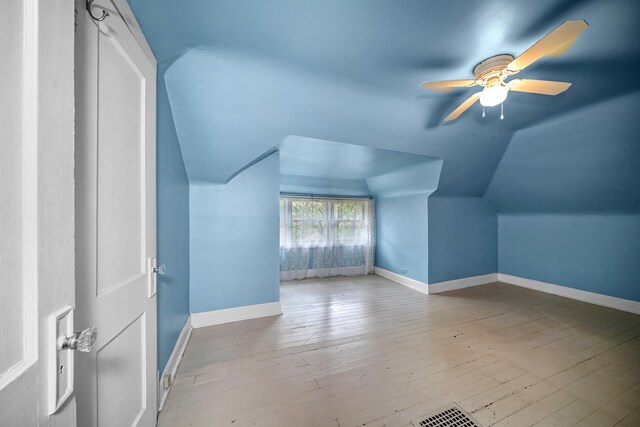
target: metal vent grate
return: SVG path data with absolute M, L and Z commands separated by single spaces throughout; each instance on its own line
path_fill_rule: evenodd
M 427 416 L 413 422 L 414 426 L 419 427 L 481 427 L 475 422 L 469 416 L 460 409 L 454 406 L 432 415 Z

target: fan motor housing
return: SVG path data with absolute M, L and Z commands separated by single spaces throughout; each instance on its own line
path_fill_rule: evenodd
M 478 84 L 484 86 L 498 84 L 506 77 L 505 71 L 507 66 L 514 60 L 514 56 L 507 54 L 493 56 L 484 60 L 475 66 L 473 70 L 474 75 Z

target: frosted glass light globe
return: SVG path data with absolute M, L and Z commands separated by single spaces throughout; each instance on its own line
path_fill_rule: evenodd
M 487 87 L 481 92 L 480 97 L 480 102 L 482 106 L 487 107 L 492 107 L 497 105 L 505 101 L 507 97 L 508 91 L 508 87 L 500 85 L 494 85 L 496 86 Z

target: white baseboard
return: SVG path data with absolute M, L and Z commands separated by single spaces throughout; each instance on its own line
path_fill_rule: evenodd
M 640 315 L 640 302 L 576 289 L 568 287 L 501 273 L 495 273 L 430 284 L 426 284 L 375 266 L 374 273 L 426 294 L 433 294 L 496 282 L 500 282 L 581 301 L 615 309 Z
M 192 313 L 191 318 L 191 323 L 193 328 L 197 328 L 221 324 L 238 321 L 282 314 L 281 302 L 273 302 L 271 303 L 259 304 L 205 312 L 196 313 Z
M 539 281 L 501 273 L 498 273 L 498 281 L 509 284 L 556 295 L 572 299 L 594 304 L 616 309 L 636 314 L 640 314 L 640 302 L 605 295 L 554 284 Z
M 403 285 L 425 294 L 429 294 L 430 292 L 428 284 L 412 279 L 390 271 L 379 267 L 374 267 L 374 274 L 376 274 Z
M 423 293 L 428 294 L 433 294 L 485 284 L 497 282 L 499 274 L 495 273 L 484 275 L 464 278 L 431 284 L 427 284 L 398 274 L 379 267 L 374 267 L 374 273 Z
M 429 293 L 433 294 L 460 289 L 498 282 L 498 273 L 492 273 L 490 274 L 475 276 L 452 280 L 430 284 L 429 285 Z
M 161 411 L 163 408 L 169 393 L 170 387 L 167 389 L 164 388 L 164 379 L 167 374 L 171 374 L 172 381 L 173 381 L 187 345 L 191 336 L 192 329 L 191 322 L 191 318 L 190 315 L 187 319 L 179 336 L 165 368 L 159 380 L 159 389 L 158 393 L 159 399 L 158 411 Z

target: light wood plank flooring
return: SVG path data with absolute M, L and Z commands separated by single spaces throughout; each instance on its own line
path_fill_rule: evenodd
M 281 285 L 282 316 L 250 320 L 194 330 L 160 420 L 159 426 L 315 426 L 330 427 L 369 426 L 408 426 L 412 420 L 456 403 L 484 426 L 611 426 L 640 426 L 640 316 L 499 283 L 428 296 L 378 276 L 350 278 L 310 279 Z

